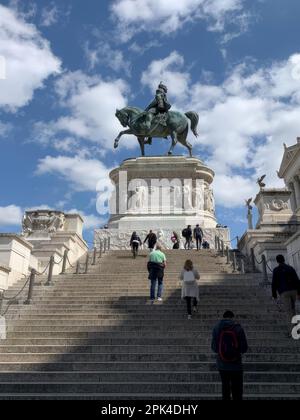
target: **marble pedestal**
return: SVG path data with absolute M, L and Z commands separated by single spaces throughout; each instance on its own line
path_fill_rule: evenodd
M 143 157 L 125 160 L 121 165 L 110 173 L 110 177 L 114 185 L 114 192 L 112 196 L 110 209 L 111 217 L 108 224 L 110 229 L 127 230 L 152 229 L 180 229 L 189 224 L 194 225 L 198 224 L 205 228 L 215 228 L 217 224 L 215 213 L 215 205 L 213 193 L 211 186 L 215 173 L 199 159 L 180 156 L 160 156 L 158 157 Z
M 181 156 L 155 156 L 151 157 L 141 157 L 126 160 L 109 174 L 114 187 L 110 202 L 110 212 L 111 216 L 108 223 L 108 229 L 103 231 L 99 230 L 95 231 L 95 238 L 99 239 L 109 235 L 111 239 L 111 247 L 117 249 L 128 247 L 129 237 L 134 230 L 138 232 L 143 238 L 150 229 L 156 232 L 161 241 L 167 248 L 171 246 L 170 239 L 174 230 L 179 234 L 188 225 L 194 226 L 199 223 L 213 248 L 214 244 L 214 235 L 218 233 L 213 190 L 211 186 L 214 178 L 214 171 L 197 158 L 192 158 Z M 219 236 L 228 242 L 230 238 L 228 229 L 223 229 Z

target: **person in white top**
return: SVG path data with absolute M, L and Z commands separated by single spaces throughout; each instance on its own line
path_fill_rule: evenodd
M 179 277 L 182 282 L 182 299 L 186 299 L 187 307 L 188 319 L 192 319 L 192 305 L 195 313 L 197 309 L 197 305 L 199 298 L 199 287 L 197 282 L 200 278 L 199 272 L 193 267 L 193 263 L 190 259 L 185 262 L 184 268 L 181 273 Z

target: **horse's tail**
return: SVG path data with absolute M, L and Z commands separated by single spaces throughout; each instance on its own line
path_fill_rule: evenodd
M 193 111 L 188 111 L 190 112 L 185 113 L 186 117 L 190 119 L 191 121 L 191 129 L 196 138 L 197 137 L 198 137 L 197 127 L 199 122 L 199 117 L 198 113 L 197 113 Z

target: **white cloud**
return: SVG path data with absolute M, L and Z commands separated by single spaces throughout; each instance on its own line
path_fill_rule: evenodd
M 108 67 L 112 70 L 116 72 L 123 71 L 128 77 L 130 74 L 131 66 L 129 61 L 126 60 L 122 51 L 117 49 L 113 49 L 108 42 L 101 41 L 96 44 L 92 49 L 88 41 L 84 46 L 84 51 L 89 64 L 89 68 L 93 70 L 98 65 L 104 65 Z
M 183 111 L 194 110 L 199 113 L 200 118 L 198 131 L 200 135 L 198 141 L 190 135 L 189 139 L 194 145 L 194 153 L 200 150 L 205 150 L 208 155 L 207 163 L 216 171 L 215 188 L 217 203 L 228 207 L 243 205 L 245 198 L 256 195 L 258 188 L 256 178 L 267 172 L 267 186 L 283 186 L 282 181 L 278 179 L 276 172 L 279 168 L 283 153 L 282 142 L 294 144 L 299 133 L 300 109 L 300 54 L 295 54 L 283 61 L 274 63 L 267 67 L 258 68 L 255 64 L 248 61 L 235 67 L 224 81 L 219 85 L 210 84 L 206 82 L 199 82 L 192 84 L 183 66 L 183 58 L 177 53 L 172 53 L 174 58 L 170 59 L 172 55 L 162 60 L 152 62 L 144 74 L 142 81 L 153 89 L 157 82 L 156 74 L 162 75 L 167 72 L 170 93 L 178 88 L 171 84 L 172 76 L 177 80 L 184 81 L 186 91 L 174 96 L 173 107 Z M 176 69 L 168 67 L 169 62 L 177 62 Z
M 56 4 L 52 2 L 48 5 L 48 6 L 43 9 L 41 13 L 41 21 L 40 25 L 44 27 L 48 27 L 52 26 L 58 22 L 60 15 L 59 10 Z
M 153 48 L 157 48 L 162 46 L 162 45 L 159 41 L 155 40 L 153 40 L 146 43 L 140 44 L 136 42 L 134 42 L 130 45 L 128 49 L 133 52 L 138 54 L 142 55 L 147 51 Z
M 255 183 L 251 182 L 246 178 L 242 176 L 238 175 L 234 175 L 230 176 L 219 174 L 217 172 L 213 185 L 214 191 L 216 198 L 217 204 L 228 208 L 239 207 L 244 205 L 244 200 L 255 196 L 257 192 L 257 187 Z
M 6 137 L 12 128 L 12 125 L 8 123 L 2 123 L 0 120 L 0 137 Z
M 26 0 L 26 2 L 23 1 L 25 0 L 9 0 L 9 5 L 8 3 L 9 8 L 13 9 L 16 13 L 24 19 L 26 20 L 30 19 L 35 18 L 37 14 L 38 8 L 37 4 L 34 1 L 30 0 Z
M 23 212 L 21 208 L 15 205 L 11 205 L 4 207 L 0 207 L 0 226 L 16 226 L 21 224 L 22 220 Z
M 96 191 L 96 187 L 98 183 L 103 184 L 103 186 L 110 185 L 109 174 L 110 169 L 106 167 L 103 163 L 95 159 L 86 159 L 76 156 L 75 157 L 59 156 L 55 157 L 47 156 L 39 161 L 36 173 L 38 175 L 53 174 L 62 178 L 70 184 L 72 189 L 76 191 Z
M 149 87 L 152 92 L 156 92 L 155 91 L 160 81 L 163 81 L 166 85 L 170 87 L 169 96 L 178 99 L 183 99 L 186 95 L 188 90 L 188 86 L 190 81 L 190 77 L 189 73 L 180 70 L 184 68 L 184 59 L 178 52 L 174 51 L 167 57 L 163 59 L 157 60 L 152 61 L 147 70 L 143 72 L 141 80 L 142 84 Z
M 0 5 L 0 55 L 4 56 L 6 61 L 6 80 L 0 80 L 0 107 L 13 111 L 20 107 L 27 105 L 32 100 L 35 89 L 42 88 L 45 80 L 51 75 L 60 73 L 60 60 L 52 54 L 50 47 L 49 42 L 42 37 L 34 25 L 27 23 L 11 9 Z
M 242 11 L 244 0 L 182 0 L 178 1 L 168 0 L 114 0 L 111 9 L 113 14 L 119 23 L 121 28 L 121 34 L 124 40 L 130 39 L 134 33 L 141 31 L 159 31 L 166 34 L 179 30 L 185 23 L 201 19 L 208 21 L 208 29 L 212 31 L 223 31 L 227 21 L 233 24 L 233 15 L 236 23 L 238 21 L 237 17 L 246 13 Z
M 81 72 L 65 73 L 56 83 L 56 91 L 59 96 L 60 104 L 64 111 L 65 116 L 53 121 L 46 123 L 41 122 L 36 125 L 35 139 L 40 142 L 41 137 L 46 143 L 59 136 L 67 137 L 72 136 L 81 140 L 94 142 L 100 146 L 104 150 L 113 150 L 113 140 L 122 128 L 115 116 L 116 109 L 125 107 L 128 90 L 127 84 L 121 79 L 105 81 L 98 77 L 90 77 Z M 120 144 L 129 147 L 135 147 L 137 143 L 136 139 L 135 138 L 125 139 Z

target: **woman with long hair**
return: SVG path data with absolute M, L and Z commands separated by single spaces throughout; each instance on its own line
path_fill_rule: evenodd
M 188 319 L 192 319 L 192 311 L 195 312 L 197 311 L 197 306 L 199 299 L 199 286 L 197 282 L 200 278 L 200 275 L 197 269 L 195 269 L 191 260 L 186 260 L 184 267 L 179 277 L 182 282 L 182 298 L 186 300 L 187 306 Z

